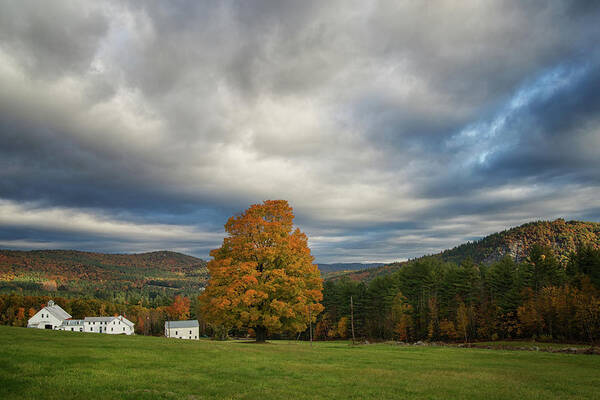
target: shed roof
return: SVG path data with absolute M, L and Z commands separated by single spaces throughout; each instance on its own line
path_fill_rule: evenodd
M 192 328 L 199 327 L 199 323 L 198 320 L 185 320 L 183 321 L 165 321 L 165 327 L 169 329 L 172 328 Z
M 89 322 L 110 322 L 115 319 L 117 318 L 113 316 L 106 317 L 106 316 L 102 317 L 86 317 L 85 316 L 84 321 Z
M 62 324 L 63 325 L 67 326 L 76 325 L 81 325 L 83 324 L 83 320 L 77 320 L 79 319 L 72 320 L 73 319 L 69 320 L 64 320 Z

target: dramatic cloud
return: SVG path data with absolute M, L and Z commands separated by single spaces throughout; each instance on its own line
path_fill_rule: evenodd
M 532 1 L 479 2 L 345 1 L 229 1 L 127 2 L 107 0 L 75 4 L 71 2 L 0 1 L 0 246 L 10 248 L 72 248 L 108 251 L 180 250 L 204 257 L 221 239 L 226 218 L 263 199 L 288 199 L 296 211 L 298 225 L 308 234 L 318 262 L 398 260 L 434 252 L 532 219 L 573 218 L 600 220 L 600 51 L 598 47 L 600 8 L 595 2 Z

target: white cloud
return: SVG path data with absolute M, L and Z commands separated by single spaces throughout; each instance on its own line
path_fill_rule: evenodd
M 122 238 L 127 239 L 134 238 L 141 241 L 157 241 L 174 242 L 179 241 L 204 243 L 208 241 L 217 242 L 223 237 L 223 233 L 202 231 L 194 227 L 189 226 L 166 224 L 152 224 L 125 220 L 116 216 L 109 216 L 102 212 L 60 207 L 46 207 L 33 204 L 19 204 L 15 202 L 6 200 L 0 200 L 0 226 L 9 227 L 47 229 L 46 230 L 108 237 L 114 239 Z

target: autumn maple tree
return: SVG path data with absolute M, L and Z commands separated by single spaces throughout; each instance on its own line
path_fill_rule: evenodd
M 264 342 L 268 334 L 287 332 L 299 332 L 306 329 L 310 319 L 313 323 L 324 307 L 319 303 L 322 299 L 322 280 L 307 243 L 307 236 L 293 225 L 294 213 L 286 200 L 270 200 L 252 206 L 240 215 L 230 218 L 224 227 L 228 234 L 220 248 L 211 251 L 212 260 L 208 264 L 210 278 L 205 291 L 200 298 L 202 312 L 207 321 L 216 327 L 251 329 L 255 332 L 257 342 Z
M 174 299 L 172 304 L 166 308 L 167 313 L 169 317 L 175 320 L 183 320 L 189 318 L 190 314 L 190 306 L 191 302 L 189 298 L 177 295 Z

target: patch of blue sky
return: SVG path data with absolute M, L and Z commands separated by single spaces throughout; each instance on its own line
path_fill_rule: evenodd
M 460 131 L 448 139 L 446 143 L 447 148 L 452 151 L 467 151 L 472 155 L 465 160 L 465 165 L 484 164 L 492 153 L 504 150 L 517 142 L 521 132 L 513 132 L 506 129 L 507 121 L 517 114 L 525 112 L 528 107 L 536 102 L 541 102 L 559 94 L 561 90 L 567 88 L 583 77 L 589 68 L 588 66 L 576 66 L 561 65 L 545 71 L 532 80 L 523 84 L 496 113 L 488 120 L 480 120 L 466 126 Z

